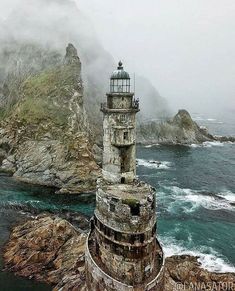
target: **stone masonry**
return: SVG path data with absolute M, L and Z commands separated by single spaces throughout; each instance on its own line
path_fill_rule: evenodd
M 107 95 L 107 103 L 102 104 L 101 109 L 104 115 L 103 122 L 103 177 L 97 182 L 96 207 L 91 224 L 91 231 L 86 244 L 86 283 L 89 291 L 132 291 L 164 291 L 164 256 L 162 248 L 156 237 L 157 226 L 156 219 L 156 193 L 152 187 L 136 179 L 136 114 L 139 110 L 139 103 L 134 98 L 134 93 L 130 93 L 130 78 L 128 73 L 123 70 L 121 61 L 117 70 L 113 72 L 110 82 L 110 91 Z

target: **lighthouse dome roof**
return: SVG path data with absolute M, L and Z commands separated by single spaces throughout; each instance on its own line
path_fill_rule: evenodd
M 129 73 L 125 71 L 123 67 L 123 63 L 120 61 L 118 65 L 118 66 L 117 70 L 114 71 L 111 76 L 111 79 L 130 79 L 130 77 Z

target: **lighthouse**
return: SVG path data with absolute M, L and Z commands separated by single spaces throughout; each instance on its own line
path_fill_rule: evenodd
M 119 62 L 118 68 L 112 73 L 110 80 L 110 91 L 107 95 L 107 102 L 102 105 L 101 109 L 104 113 L 103 130 L 103 145 L 104 149 L 103 154 L 103 178 L 107 181 L 114 183 L 132 183 L 136 177 L 136 114 L 139 110 L 139 101 L 134 99 L 134 93 L 131 92 L 130 77 L 128 73 L 124 71 L 122 62 Z
M 113 291 L 117 290 L 126 291 L 160 291 L 164 290 L 164 256 L 162 248 L 157 239 L 156 196 L 155 190 L 148 184 L 137 179 L 136 174 L 136 115 L 139 111 L 139 101 L 131 90 L 131 81 L 130 76 L 124 69 L 122 62 L 119 62 L 117 69 L 112 74 L 110 78 L 110 89 L 106 96 L 106 102 L 100 106 L 103 113 L 103 155 L 102 178 L 97 181 L 96 207 L 91 224 L 91 230 L 87 240 L 86 249 L 86 277 L 87 291 Z

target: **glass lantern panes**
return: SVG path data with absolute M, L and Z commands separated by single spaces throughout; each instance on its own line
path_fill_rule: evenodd
M 111 79 L 110 84 L 110 89 L 111 93 L 130 93 L 130 79 Z

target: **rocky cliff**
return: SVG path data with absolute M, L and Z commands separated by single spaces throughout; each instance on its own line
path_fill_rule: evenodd
M 155 143 L 164 144 L 181 144 L 185 145 L 192 144 L 199 144 L 208 141 L 217 141 L 224 142 L 228 141 L 235 142 L 235 137 L 221 137 L 215 136 L 209 133 L 205 127 L 199 127 L 197 123 L 193 121 L 189 113 L 185 110 L 179 110 L 177 114 L 173 118 L 163 122 L 152 122 L 140 124 L 138 131 L 138 135 L 137 142 L 145 144 L 157 144 Z
M 45 282 L 52 285 L 54 290 L 86 290 L 85 283 L 84 261 L 85 262 L 84 254 L 86 237 L 86 233 L 76 228 L 68 222 L 56 216 L 41 215 L 13 229 L 10 239 L 5 248 L 4 258 L 5 264 L 5 270 L 12 271 L 17 275 Z M 230 291 L 235 290 L 235 274 L 231 273 L 223 274 L 212 273 L 202 268 L 196 257 L 188 256 L 174 256 L 166 259 L 165 270 L 165 291 L 185 290 L 189 291 L 198 290 L 219 290 Z
M 85 290 L 85 243 L 87 235 L 76 229 L 67 221 L 55 216 L 46 216 L 42 215 L 15 228 L 12 233 L 4 255 L 6 270 L 12 271 L 17 275 L 30 278 L 35 280 L 42 281 L 54 286 L 54 290 L 64 289 L 61 290 Z
M 107 90 L 110 74 L 116 65 L 112 58 L 101 45 L 89 21 L 77 7 L 76 3 L 71 0 L 32 0 L 30 6 L 27 0 L 22 0 L 5 21 L 1 23 L 0 34 L 0 138 L 0 165 L 2 170 L 14 173 L 15 177 L 27 182 L 58 187 L 61 192 L 76 192 L 93 190 L 95 184 L 95 180 L 99 172 L 92 155 L 100 164 L 100 150 L 95 143 L 102 144 L 102 115 L 100 111 L 100 104 L 103 99 Z M 146 119 L 149 113 L 149 104 L 151 104 L 151 116 L 158 115 L 166 115 L 168 110 L 166 102 L 158 93 L 149 81 L 140 76 L 138 80 L 138 91 L 141 95 L 142 119 Z M 75 48 L 70 45 L 67 50 L 67 55 L 64 61 L 64 49 L 71 41 L 80 52 L 75 54 Z M 84 67 L 81 72 L 81 61 Z
M 13 173 L 15 177 L 21 180 L 38 184 L 58 187 L 61 193 L 69 193 L 93 190 L 96 186 L 96 180 L 99 173 L 99 169 L 94 159 L 90 143 L 90 131 L 86 111 L 84 107 L 82 78 L 81 77 L 81 63 L 74 46 L 69 43 L 66 53 L 65 58 L 57 61 L 57 65 L 36 71 L 25 78 L 20 82 L 18 77 L 17 91 L 13 94 L 17 94 L 16 100 L 8 106 L 6 106 L 2 112 L 2 120 L 0 126 L 1 169 Z
M 100 111 L 100 103 L 104 100 L 106 92 L 109 87 L 109 81 L 110 73 L 115 69 L 117 60 L 115 62 L 108 52 L 103 48 L 98 39 L 89 19 L 81 12 L 76 4 L 74 0 L 32 0 L 29 5 L 28 0 L 21 0 L 14 10 L 4 22 L 1 27 L 5 27 L 0 32 L 0 109 L 2 104 L 8 104 L 17 99 L 18 80 L 24 79 L 36 72 L 55 66 L 63 55 L 65 46 L 69 43 L 73 43 L 78 50 L 83 66 L 84 98 L 84 105 L 86 109 L 94 140 L 101 142 L 102 138 L 102 115 Z M 146 79 L 139 75 L 137 82 L 138 86 L 137 90 L 141 101 L 142 115 L 141 119 L 146 119 L 156 116 L 168 115 L 168 108 L 166 100 L 162 98 L 152 84 Z M 5 89 L 10 80 L 11 94 Z

